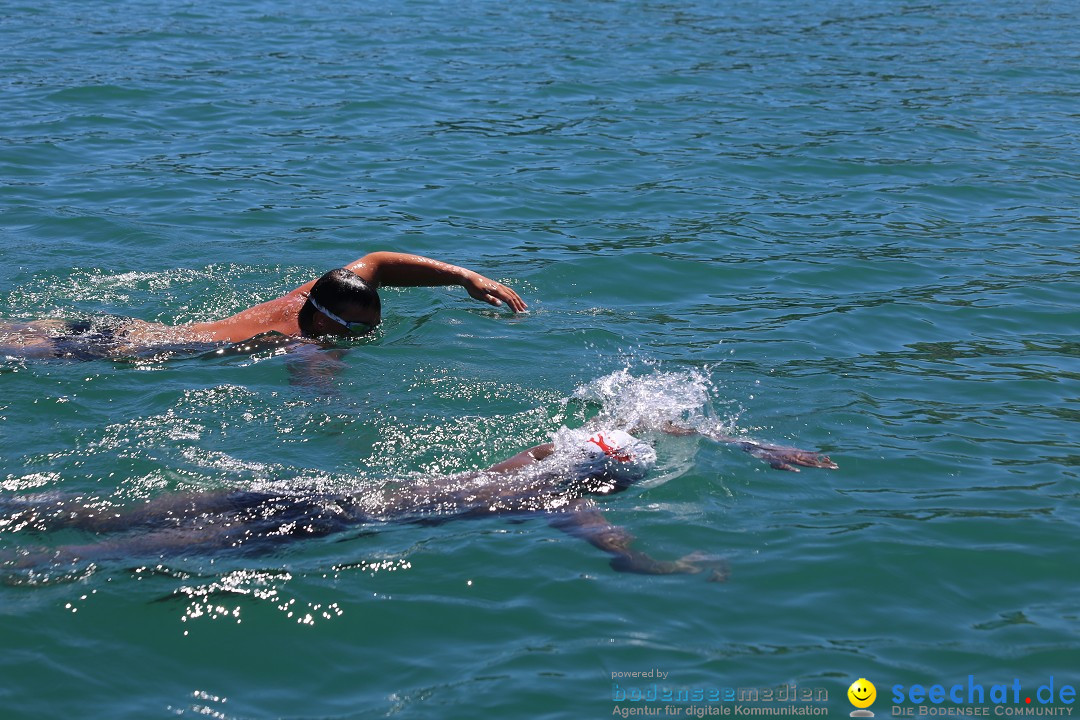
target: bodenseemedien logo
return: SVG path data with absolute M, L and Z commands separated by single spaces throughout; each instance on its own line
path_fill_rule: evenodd
M 856 709 L 850 713 L 850 717 L 874 717 L 874 713 L 868 709 L 873 703 L 876 698 L 876 688 L 871 682 L 864 678 L 859 678 L 848 688 L 848 697 L 850 702 Z

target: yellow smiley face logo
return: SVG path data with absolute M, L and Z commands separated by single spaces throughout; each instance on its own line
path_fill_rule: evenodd
M 871 706 L 876 698 L 876 689 L 874 685 L 864 678 L 860 678 L 851 685 L 848 690 L 848 697 L 850 702 L 857 708 L 863 709 Z

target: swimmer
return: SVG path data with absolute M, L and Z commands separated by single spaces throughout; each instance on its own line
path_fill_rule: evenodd
M 220 343 L 242 343 L 273 332 L 277 337 L 307 339 L 329 336 L 352 336 L 366 334 L 381 322 L 380 287 L 462 285 L 471 297 L 494 306 L 506 306 L 515 313 L 525 312 L 527 306 L 513 289 L 473 271 L 418 255 L 390 252 L 372 252 L 342 268 L 336 269 L 283 295 L 223 319 L 176 326 L 108 315 L 85 321 L 44 320 L 20 323 L 0 323 L 0 355 L 27 357 L 58 357 L 74 359 L 120 358 L 164 349 L 206 349 Z
M 88 503 L 86 498 L 60 495 L 0 496 L 0 528 L 16 531 L 43 532 L 65 528 L 93 532 L 103 536 L 98 542 L 34 551 L 20 550 L 5 564 L 17 568 L 140 557 L 180 556 L 232 549 L 259 553 L 288 540 L 325 536 L 353 527 L 393 521 L 431 523 L 457 518 L 502 515 L 545 514 L 553 526 L 613 556 L 611 566 L 618 571 L 650 574 L 707 573 L 712 581 L 724 579 L 723 563 L 695 553 L 674 561 L 662 561 L 632 547 L 633 535 L 605 519 L 590 496 L 619 493 L 646 476 L 657 458 L 651 445 L 622 430 L 561 429 L 552 442 L 534 446 L 482 471 L 399 482 L 350 493 L 316 493 L 305 495 L 245 490 L 229 490 L 161 496 L 126 509 Z M 837 468 L 829 459 L 816 453 L 743 441 L 708 432 L 702 434 L 721 442 L 731 442 L 780 468 L 793 470 L 795 466 Z M 665 431 L 681 435 L 697 433 L 687 428 L 669 426 Z

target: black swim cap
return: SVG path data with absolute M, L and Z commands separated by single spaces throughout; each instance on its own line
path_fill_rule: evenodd
M 349 305 L 373 309 L 381 314 L 381 301 L 377 291 L 355 273 L 345 268 L 339 268 L 328 272 L 318 279 L 309 293 L 309 299 L 302 307 L 298 315 L 298 322 L 302 335 L 313 336 L 313 318 L 317 311 L 311 299 L 335 314 L 341 315 L 345 306 Z

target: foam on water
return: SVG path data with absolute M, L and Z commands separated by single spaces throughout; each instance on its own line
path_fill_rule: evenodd
M 573 398 L 598 403 L 601 408 L 595 422 L 625 429 L 638 429 L 662 431 L 668 423 L 699 430 L 716 423 L 712 400 L 713 387 L 706 375 L 699 371 L 669 372 L 656 370 L 644 375 L 633 375 L 629 368 L 624 368 L 580 386 L 573 394 Z
M 654 366 L 637 374 L 628 366 L 579 386 L 571 396 L 572 400 L 588 403 L 596 408 L 596 415 L 586 422 L 585 428 L 617 428 L 631 431 L 638 436 L 646 438 L 656 446 L 658 459 L 656 466 L 639 486 L 653 488 L 683 475 L 692 468 L 697 443 L 674 437 L 667 432 L 672 426 L 692 430 L 699 434 L 719 433 L 725 435 L 733 433 L 738 412 L 723 416 L 717 414 L 716 405 L 726 403 L 719 396 L 719 391 L 706 372 L 697 370 L 667 371 Z

